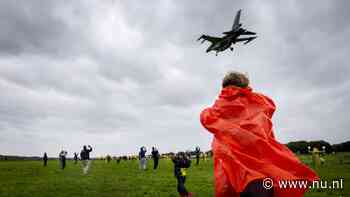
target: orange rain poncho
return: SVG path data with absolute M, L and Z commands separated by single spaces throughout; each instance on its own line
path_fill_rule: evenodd
M 251 181 L 267 178 L 271 178 L 274 183 L 274 197 L 297 197 L 302 196 L 307 189 L 279 189 L 278 181 L 304 180 L 311 184 L 313 180 L 318 180 L 316 173 L 298 160 L 298 159 L 286 146 L 277 142 L 274 136 L 271 119 L 275 109 L 275 104 L 271 99 L 261 94 L 253 92 L 251 88 L 241 88 L 230 86 L 222 89 L 221 93 L 213 106 L 204 110 L 200 117 L 202 125 L 209 131 L 214 134 L 212 145 L 214 160 L 215 189 L 216 197 L 238 197 L 240 192 L 242 192 Z

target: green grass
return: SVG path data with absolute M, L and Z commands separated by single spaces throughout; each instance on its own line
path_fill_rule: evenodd
M 43 168 L 41 161 L 4 161 L 0 162 L 0 197 L 38 197 L 76 197 L 80 196 L 89 197 L 110 197 L 147 196 L 151 197 L 164 196 L 178 196 L 176 189 L 176 180 L 173 175 L 173 166 L 171 160 L 160 160 L 160 169 L 156 171 L 151 170 L 151 166 L 154 162 L 148 162 L 149 171 L 138 171 L 138 161 L 121 161 L 120 165 L 113 161 L 108 164 L 103 161 L 93 161 L 92 166 L 88 175 L 83 175 L 80 164 L 76 165 L 69 161 L 65 170 L 58 169 L 58 161 L 49 161 L 48 166 Z M 338 154 L 325 156 L 326 162 L 318 171 L 323 180 L 331 180 L 340 178 L 344 178 L 344 189 L 330 190 L 315 189 L 307 193 L 305 196 L 310 197 L 341 196 L 346 197 L 350 197 L 350 190 L 347 183 L 350 178 L 350 154 Z M 204 162 L 203 160 L 199 166 L 193 165 L 188 171 L 186 187 L 198 197 L 214 196 L 213 175 L 213 164 L 211 160 Z M 306 163 L 310 163 L 310 156 L 299 156 Z

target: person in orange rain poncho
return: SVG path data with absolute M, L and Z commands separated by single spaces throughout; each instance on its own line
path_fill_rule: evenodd
M 244 74 L 237 72 L 229 72 L 223 80 L 221 93 L 213 106 L 202 111 L 200 118 L 202 125 L 210 132 L 214 135 L 212 146 L 214 161 L 215 191 L 216 197 L 237 197 L 241 196 L 260 197 L 264 196 L 285 197 L 298 197 L 303 195 L 314 180 L 319 180 L 315 172 L 301 162 L 287 147 L 276 140 L 273 131 L 271 119 L 275 109 L 275 103 L 265 95 L 254 92 L 249 86 L 249 80 Z M 297 181 L 308 184 L 293 188 L 289 186 L 282 188 L 278 185 L 282 181 Z

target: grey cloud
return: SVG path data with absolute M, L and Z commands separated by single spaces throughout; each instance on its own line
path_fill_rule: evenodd
M 55 11 L 55 3 L 48 1 L 43 2 L 39 1 L 24 2 L 12 1 L 2 1 L 0 4 L 0 21 L 1 21 L 0 25 L 2 30 L 0 33 L 0 50 L 1 54 L 16 55 L 23 53 L 57 53 L 63 49 L 58 46 L 66 34 L 69 29 L 63 21 L 59 17 L 54 15 Z

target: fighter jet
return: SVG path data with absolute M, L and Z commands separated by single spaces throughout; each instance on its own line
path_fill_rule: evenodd
M 215 37 L 202 34 L 197 40 L 198 41 L 202 40 L 201 43 L 203 43 L 207 41 L 211 42 L 211 44 L 207 49 L 206 51 L 207 53 L 211 51 L 216 51 L 216 57 L 219 52 L 220 52 L 224 51 L 229 48 L 232 52 L 234 50 L 233 49 L 232 45 L 237 43 L 240 42 L 245 42 L 242 44 L 246 44 L 257 38 L 257 36 L 245 37 L 241 38 L 240 36 L 245 35 L 256 35 L 256 33 L 254 32 L 248 31 L 240 26 L 243 26 L 240 22 L 241 8 L 236 14 L 232 28 L 230 31 L 223 32 L 224 36 L 220 37 Z

